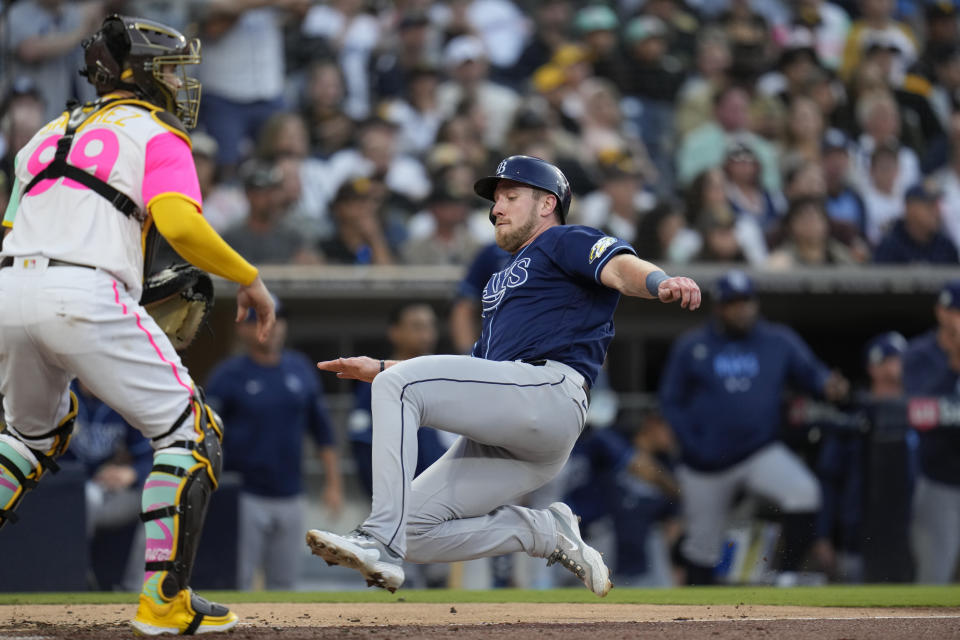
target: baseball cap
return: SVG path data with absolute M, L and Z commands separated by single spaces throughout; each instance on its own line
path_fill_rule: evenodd
M 283 178 L 282 173 L 279 167 L 272 163 L 261 159 L 254 158 L 244 163 L 239 170 L 239 174 L 244 186 L 249 189 L 263 189 L 277 186 L 282 183 Z
M 903 53 L 902 48 L 895 38 L 886 32 L 880 31 L 875 31 L 868 34 L 862 43 L 861 50 L 867 53 L 871 53 L 875 51 L 888 51 L 898 53 Z
M 841 150 L 849 152 L 850 144 L 850 139 L 845 132 L 837 128 L 829 128 L 824 134 L 821 145 L 821 151 L 826 152 L 836 150 Z
M 905 200 L 920 200 L 928 202 L 934 202 L 940 199 L 942 194 L 939 188 L 933 180 L 927 179 L 908 188 L 905 194 Z
M 956 309 L 960 310 L 960 279 L 955 279 L 947 282 L 942 288 L 938 297 L 938 304 L 943 307 L 950 309 Z
M 755 291 L 754 284 L 751 278 L 742 270 L 735 269 L 725 273 L 715 282 L 712 293 L 715 302 L 721 304 L 733 301 L 751 299 L 755 297 Z
M 579 10 L 575 16 L 574 23 L 577 29 L 582 32 L 603 31 L 615 30 L 619 23 L 616 13 L 610 7 L 603 5 L 594 5 L 585 7 Z
M 902 355 L 907 347 L 907 342 L 903 335 L 898 332 L 890 331 L 876 336 L 869 341 L 865 348 L 865 359 L 867 365 L 873 365 L 880 364 L 889 357 Z
M 345 181 L 338 189 L 333 200 L 335 203 L 365 199 L 373 196 L 373 185 L 371 179 L 364 177 L 354 177 Z
M 199 155 L 211 158 L 215 158 L 218 151 L 218 143 L 212 136 L 202 131 L 196 131 L 191 134 L 191 147 L 194 155 Z
M 665 37 L 668 33 L 668 29 L 665 23 L 659 18 L 655 16 L 645 15 L 633 19 L 628 23 L 625 33 L 625 39 L 629 42 L 641 42 L 653 37 Z
M 487 57 L 486 50 L 483 43 L 479 38 L 469 35 L 462 35 L 452 39 L 445 48 L 443 56 L 445 65 L 449 69 L 456 68 L 465 63 L 470 61 L 485 60 Z
M 743 139 L 733 139 L 726 145 L 725 152 L 725 159 L 730 160 L 730 159 L 737 160 L 746 158 L 748 156 L 756 161 L 757 158 L 756 153 L 751 145 Z

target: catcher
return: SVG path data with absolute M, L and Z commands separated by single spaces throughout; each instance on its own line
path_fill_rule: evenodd
M 274 304 L 256 269 L 231 249 L 204 220 L 198 181 L 186 128 L 195 124 L 200 87 L 183 66 L 200 62 L 199 43 L 166 26 L 149 20 L 112 15 L 84 45 L 85 69 L 80 73 L 97 88 L 98 100 L 69 109 L 44 127 L 16 154 L 13 192 L 3 220 L 5 237 L 0 258 L 0 385 L 7 423 L 0 436 L 0 526 L 17 520 L 14 508 L 47 471 L 57 471 L 56 458 L 68 448 L 78 403 L 67 387 L 75 376 L 153 442 L 155 463 L 144 487 L 141 518 L 147 531 L 145 576 L 133 627 L 144 635 L 225 632 L 238 622 L 235 614 L 192 593 L 189 582 L 208 501 L 220 478 L 223 426 L 184 367 L 170 339 L 141 305 L 142 274 L 148 273 L 157 234 L 162 235 L 181 256 L 198 267 L 239 283 L 237 320 L 256 310 L 259 339 L 265 339 L 274 323 Z M 185 270 L 168 279 L 161 274 L 146 299 L 172 298 L 188 309 L 172 315 L 175 322 L 199 324 L 194 306 L 213 290 L 200 284 L 196 272 Z M 181 347 L 190 342 L 189 327 L 169 327 Z

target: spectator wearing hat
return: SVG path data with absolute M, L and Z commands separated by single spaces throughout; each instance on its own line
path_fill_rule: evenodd
M 811 42 L 801 41 L 795 41 L 787 44 L 781 52 L 775 68 L 775 72 L 765 75 L 759 82 L 762 92 L 770 94 L 777 94 L 785 106 L 790 106 L 795 98 L 809 96 L 810 88 L 816 73 L 824 73 L 824 68 Z
M 695 12 L 691 10 L 691 4 L 682 0 L 645 0 L 642 9 L 643 14 L 660 19 L 668 27 L 669 53 L 679 61 L 685 69 L 692 68 L 697 51 L 698 39 L 703 26 Z
M 809 42 L 821 64 L 832 71 L 839 67 L 851 24 L 850 19 L 846 11 L 836 4 L 825 0 L 798 0 L 793 3 L 789 21 L 773 25 L 772 33 L 774 40 L 786 47 L 793 42 Z
M 252 310 L 246 321 L 236 325 L 236 336 L 242 352 L 219 363 L 211 373 L 205 386 L 207 401 L 230 426 L 224 437 L 224 469 L 238 472 L 242 479 L 239 507 L 238 553 L 238 582 L 241 589 L 253 589 L 255 572 L 262 570 L 266 589 L 295 590 L 300 570 L 305 507 L 302 466 L 305 435 L 310 435 L 316 446 L 316 455 L 323 464 L 325 480 L 323 501 L 333 518 L 339 514 L 343 499 L 338 453 L 329 416 L 314 365 L 304 354 L 286 348 L 287 320 L 284 306 L 276 299 L 277 321 L 265 342 L 256 338 L 255 314 Z
M 931 80 L 935 80 L 935 65 L 943 58 L 945 53 L 955 48 L 960 42 L 960 24 L 958 24 L 958 9 L 953 0 L 929 0 L 925 3 L 924 12 L 924 36 L 923 51 L 916 66 L 916 71 Z
M 771 37 L 769 19 L 758 11 L 764 3 L 754 3 L 749 0 L 727 0 L 725 10 L 719 14 L 717 21 L 726 34 L 730 42 L 733 60 L 730 72 L 732 77 L 744 85 L 753 85 L 757 78 L 769 68 L 775 60 L 773 56 L 775 52 Z
M 4 18 L 4 41 L 0 46 L 0 52 L 9 54 L 9 67 L 3 69 L 9 78 L 30 77 L 43 100 L 43 112 L 38 116 L 41 123 L 53 120 L 64 111 L 70 99 L 89 100 L 95 97 L 89 84 L 80 80 L 76 71 L 84 66 L 80 43 L 98 29 L 106 11 L 102 2 L 67 2 L 63 0 L 26 0 L 11 4 Z
M 783 515 L 785 552 L 778 565 L 782 572 L 797 572 L 814 538 L 815 515 L 820 505 L 820 490 L 814 474 L 780 441 L 782 397 L 788 385 L 833 400 L 847 396 L 849 384 L 842 376 L 829 370 L 790 327 L 760 320 L 754 284 L 748 274 L 735 270 L 723 274 L 713 288 L 714 318 L 708 324 L 687 333 L 673 344 L 659 391 L 662 410 L 680 445 L 681 464 L 677 472 L 687 533 L 680 546 L 688 584 L 711 584 L 714 580 L 714 569 L 721 557 L 724 526 L 736 495 L 744 490 L 772 501 Z
M 535 4 L 531 11 L 533 21 L 532 32 L 517 62 L 503 74 L 505 80 L 512 86 L 518 88 L 531 79 L 536 70 L 549 62 L 557 49 L 569 40 L 573 11 L 572 0 L 543 0 Z
M 852 169 L 850 149 L 852 144 L 848 136 L 841 129 L 831 128 L 825 132 L 821 142 L 821 163 L 826 190 L 826 199 L 824 205 L 832 224 L 843 227 L 850 233 L 862 238 L 866 239 L 866 209 L 863 200 L 852 179 Z
M 601 4 L 591 4 L 578 10 L 574 19 L 574 26 L 587 53 L 595 76 L 608 79 L 618 86 L 623 86 L 632 76 L 634 70 L 626 65 L 619 44 L 618 32 L 620 25 L 620 19 L 611 7 Z
M 907 189 L 905 200 L 905 211 L 902 218 L 895 221 L 892 227 L 883 238 L 876 250 L 874 256 L 875 262 L 900 264 L 907 263 L 958 264 L 958 250 L 941 228 L 941 219 L 939 203 L 942 193 L 932 180 L 926 180 Z
M 380 45 L 379 50 L 372 56 L 370 72 L 371 86 L 371 95 L 373 100 L 396 100 L 410 95 L 409 84 L 413 77 L 422 70 L 428 68 L 435 69 L 439 63 L 439 51 L 433 44 L 439 35 L 427 12 L 416 9 L 408 9 L 399 15 L 391 39 Z
M 229 228 L 223 234 L 224 240 L 245 253 L 253 264 L 315 264 L 320 258 L 312 248 L 307 237 L 288 222 L 288 212 L 284 206 L 285 195 L 283 190 L 284 170 L 275 162 L 254 158 L 241 165 L 239 172 L 248 205 L 248 213 L 244 221 Z
M 770 270 L 786 270 L 804 266 L 848 266 L 856 263 L 849 250 L 840 242 L 831 237 L 829 219 L 823 205 L 822 199 L 814 197 L 804 197 L 792 201 L 783 222 L 783 239 L 780 244 L 770 255 L 767 265 Z
M 850 80 L 861 61 L 862 54 L 865 49 L 864 43 L 870 38 L 879 35 L 888 37 L 896 46 L 902 57 L 903 69 L 908 68 L 917 58 L 916 40 L 912 30 L 907 24 L 898 21 L 893 18 L 896 3 L 889 0 L 859 0 L 860 17 L 853 22 L 847 37 L 839 72 L 841 79 L 845 81 Z
M 913 497 L 911 539 L 917 582 L 943 584 L 953 582 L 960 549 L 960 435 L 955 429 L 935 428 L 919 432 L 919 471 Z M 911 341 L 903 357 L 904 391 L 909 396 L 957 396 L 960 391 L 960 280 L 951 280 L 942 287 L 934 309 L 937 321 L 935 328 Z
M 682 141 L 676 155 L 677 179 L 680 186 L 685 186 L 703 170 L 723 164 L 730 141 L 742 141 L 751 148 L 762 169 L 761 176 L 763 187 L 773 193 L 780 191 L 781 180 L 776 152 L 770 143 L 750 131 L 749 115 L 751 100 L 749 92 L 741 86 L 730 84 L 718 90 L 713 99 L 713 119 L 690 132 Z
M 858 431 L 833 429 L 826 429 L 823 434 L 817 458 L 816 468 L 822 491 L 823 503 L 817 519 L 817 538 L 813 548 L 813 556 L 830 580 L 851 583 L 861 582 L 864 574 L 862 550 L 863 478 L 865 459 L 863 434 Z M 868 378 L 868 387 L 856 394 L 856 406 L 869 408 L 876 404 L 903 399 L 903 355 L 907 348 L 907 341 L 899 332 L 891 331 L 876 335 L 868 341 L 864 349 L 864 365 Z
M 380 211 L 384 196 L 379 191 L 375 182 L 367 178 L 353 178 L 344 183 L 337 192 L 331 205 L 336 232 L 333 236 L 320 242 L 319 249 L 325 261 L 330 264 L 381 265 L 392 264 L 396 261 L 394 251 L 388 241 Z
M 520 101 L 515 91 L 492 81 L 489 76 L 490 67 L 488 53 L 482 40 L 473 35 L 462 35 L 454 38 L 447 43 L 443 53 L 443 65 L 450 79 L 440 86 L 438 98 L 441 111 L 448 117 L 457 112 L 460 105 L 467 98 L 474 100 L 484 117 L 487 125 L 483 133 L 483 143 L 489 148 L 498 149 L 504 142 L 506 132 Z
M 438 183 L 426 201 L 426 207 L 432 223 L 428 232 L 416 237 L 410 236 L 400 250 L 401 261 L 406 264 L 439 265 L 455 265 L 466 266 L 484 244 L 483 240 L 474 236 L 467 225 L 467 218 L 470 211 L 469 201 L 462 195 L 454 194 L 444 183 Z

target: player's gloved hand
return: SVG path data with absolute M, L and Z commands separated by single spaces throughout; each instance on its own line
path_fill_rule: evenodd
M 237 294 L 237 313 L 236 322 L 242 322 L 247 316 L 250 309 L 255 311 L 257 318 L 257 336 L 260 342 L 265 342 L 275 323 L 275 312 L 273 300 L 262 279 L 258 275 L 251 284 L 245 286 L 241 285 Z
M 381 371 L 381 363 L 383 361 L 364 356 L 359 357 L 339 358 L 334 360 L 317 362 L 317 369 L 325 371 L 335 372 L 338 378 L 353 379 L 369 382 Z
M 658 288 L 658 298 L 661 302 L 668 303 L 679 301 L 681 307 L 693 311 L 700 307 L 701 299 L 701 292 L 699 286 L 691 279 L 687 277 L 672 277 L 661 282 Z

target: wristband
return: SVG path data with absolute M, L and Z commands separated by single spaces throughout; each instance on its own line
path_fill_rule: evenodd
M 384 360 L 381 359 L 379 362 L 380 368 L 380 372 L 383 372 L 385 369 L 385 364 Z
M 670 277 L 663 270 L 658 270 L 650 273 L 646 278 L 646 286 L 649 293 L 655 298 L 659 297 L 659 285 Z

